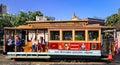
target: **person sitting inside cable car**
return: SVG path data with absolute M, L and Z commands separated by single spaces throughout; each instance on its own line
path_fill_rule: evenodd
M 12 36 L 9 36 L 8 40 L 7 38 L 7 50 L 8 52 L 12 52 L 14 47 L 14 38 Z
M 17 52 L 20 52 L 22 44 L 22 41 L 19 36 L 16 36 L 16 40 L 15 38 L 16 42 L 16 47 L 17 45 L 16 49 L 17 47 Z
M 37 51 L 37 47 L 38 43 L 36 36 L 35 38 L 32 42 L 32 48 L 33 52 L 36 52 Z
M 40 37 L 38 48 L 39 50 L 45 52 L 45 39 L 44 41 L 43 37 Z

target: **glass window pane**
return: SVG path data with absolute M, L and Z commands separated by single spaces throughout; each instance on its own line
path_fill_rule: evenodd
M 98 39 L 98 31 L 88 31 L 88 38 L 89 36 L 88 40 L 92 40 L 97 41 Z
M 50 31 L 50 40 L 59 40 L 60 35 L 59 31 Z
M 75 40 L 85 40 L 85 31 L 75 31 Z
M 63 33 L 63 40 L 72 40 L 72 31 L 63 31 L 62 35 Z

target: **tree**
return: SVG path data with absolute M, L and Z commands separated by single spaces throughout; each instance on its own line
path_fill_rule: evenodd
M 5 15 L 1 14 L 0 15 L 0 28 L 2 31 L 4 27 L 11 27 L 12 25 L 10 22 L 10 18 L 9 14 L 3 14 Z
M 3 40 L 3 31 L 4 27 L 11 27 L 12 25 L 10 22 L 10 18 L 9 14 L 0 14 L 0 42 L 2 38 Z
M 49 16 L 44 16 L 48 19 L 46 20 L 55 20 L 55 17 Z
M 29 11 L 27 12 L 28 16 L 28 20 L 33 21 L 37 20 L 36 19 L 36 16 L 43 16 L 43 14 L 39 11 L 37 11 L 33 12 Z
M 106 23 L 108 26 L 112 26 L 116 24 L 114 23 L 116 23 L 119 21 L 119 17 L 120 15 L 116 14 L 112 14 L 112 15 L 107 17 Z
M 19 11 L 20 12 L 16 15 L 11 15 L 11 22 L 13 26 L 18 26 L 24 24 L 26 24 L 26 21 L 35 21 L 36 20 L 36 16 L 43 16 L 43 14 L 39 11 L 32 12 L 30 11 L 27 12 Z
M 1 15 L 0 20 L 0 28 L 3 29 L 3 27 L 7 27 L 5 26 L 9 27 L 7 26 L 13 26 L 13 27 L 21 25 L 26 24 L 26 21 L 35 21 L 36 20 L 36 16 L 43 16 L 43 14 L 39 11 L 32 12 L 30 11 L 27 12 L 19 11 L 19 13 L 14 15 L 12 14 L 8 14 L 2 15 L 1 13 L 0 17 Z M 54 20 L 55 18 L 50 16 L 46 16 L 48 20 Z
M 18 16 L 16 15 L 11 15 L 11 23 L 13 27 L 20 25 L 19 19 L 20 20 Z
M 116 24 L 118 22 L 120 22 L 120 7 L 118 10 L 118 13 L 114 14 L 111 15 L 106 18 L 106 23 L 108 26 L 112 26 Z

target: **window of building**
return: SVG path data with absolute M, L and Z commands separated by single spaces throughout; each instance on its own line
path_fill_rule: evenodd
M 91 41 L 97 41 L 99 37 L 99 32 L 97 31 L 88 31 L 88 40 Z
M 75 40 L 85 40 L 85 31 L 75 31 Z
M 62 37 L 62 39 L 65 40 L 72 40 L 72 31 L 63 31 L 62 34 L 63 39 Z
M 60 40 L 59 36 L 60 38 L 60 32 L 58 31 L 50 31 L 50 40 Z

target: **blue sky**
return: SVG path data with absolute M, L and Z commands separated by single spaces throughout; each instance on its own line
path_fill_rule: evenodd
M 117 13 L 118 12 L 118 8 L 120 8 L 120 0 L 0 0 L 0 3 L 6 4 L 7 6 L 7 11 L 12 14 L 16 14 L 21 10 L 26 12 L 29 11 L 41 11 L 44 15 L 48 16 L 52 16 L 56 18 L 56 19 L 65 20 L 69 20 L 74 12 L 75 12 L 78 17 L 80 18 L 95 17 L 104 18 L 104 19 L 108 16 L 114 13 Z

